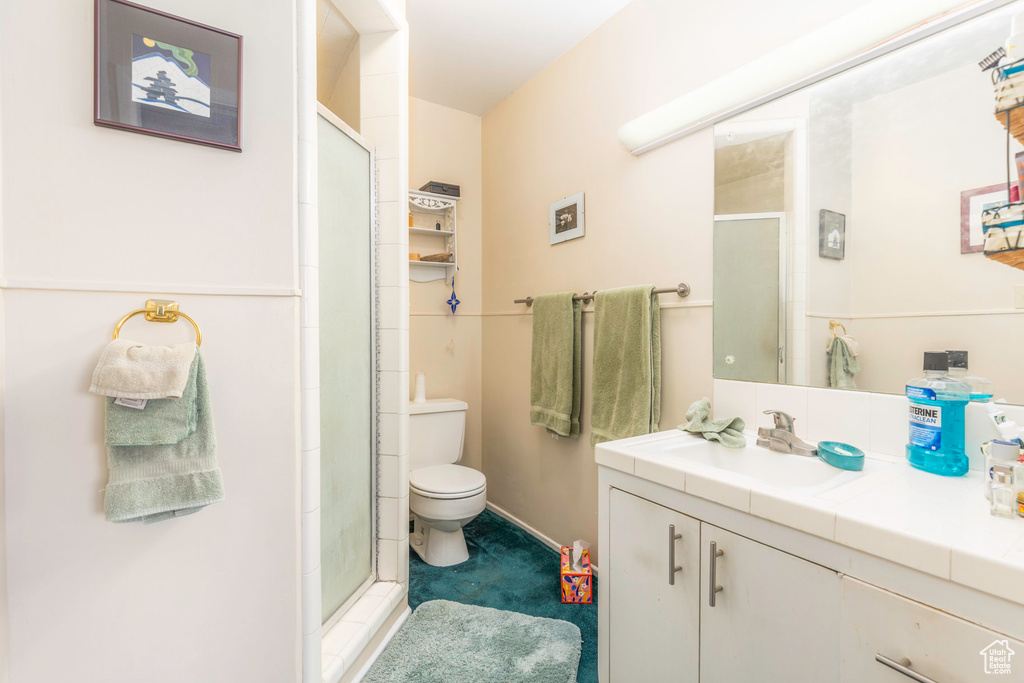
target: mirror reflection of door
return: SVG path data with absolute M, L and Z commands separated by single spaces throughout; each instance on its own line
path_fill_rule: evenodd
M 785 353 L 786 332 L 784 299 L 786 270 L 785 253 L 779 246 L 786 244 L 785 215 L 772 213 L 716 216 L 714 226 L 714 320 L 714 374 L 715 378 L 767 382 L 786 382 Z

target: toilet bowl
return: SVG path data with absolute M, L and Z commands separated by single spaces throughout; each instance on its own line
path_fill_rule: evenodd
M 414 528 L 409 538 L 411 548 L 427 563 L 434 566 L 449 566 L 466 561 L 469 555 L 462 528 L 484 510 L 486 501 L 486 478 L 480 471 L 456 464 L 461 458 L 464 441 L 466 403 L 455 399 L 432 399 L 422 403 L 410 403 L 409 440 L 410 445 L 409 506 L 414 518 Z

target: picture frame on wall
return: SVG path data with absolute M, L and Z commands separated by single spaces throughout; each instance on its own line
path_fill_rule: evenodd
M 846 229 L 846 215 L 829 210 L 823 209 L 819 213 L 819 257 L 828 259 L 841 260 L 845 259 Z
M 578 238 L 583 237 L 585 230 L 584 193 L 580 192 L 564 198 L 551 204 L 549 210 L 549 221 L 550 243 L 552 245 Z
M 984 252 L 984 233 L 982 227 L 982 214 L 984 210 L 995 206 L 1004 205 L 1009 201 L 1009 197 L 1006 183 L 1001 183 L 971 190 L 962 191 L 960 202 L 960 254 L 980 253 Z
M 123 0 L 95 0 L 94 109 L 94 121 L 97 125 L 241 152 L 242 36 Z

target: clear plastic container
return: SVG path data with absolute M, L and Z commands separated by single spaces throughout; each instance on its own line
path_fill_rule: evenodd
M 1020 451 L 1020 442 L 1014 441 L 995 440 L 985 444 L 982 449 L 985 455 L 985 498 L 991 501 L 992 486 L 997 465 L 1008 469 L 1013 476 L 1015 485 L 1020 483 L 1017 478 L 1017 470 L 1019 465 Z
M 968 375 L 968 352 L 964 350 L 952 350 L 947 352 L 948 356 L 948 372 L 949 376 L 968 385 L 970 389 L 970 400 L 977 402 L 990 402 L 994 395 L 994 386 L 992 382 L 985 378 Z
M 1007 468 L 1001 465 L 996 467 L 992 487 L 992 496 L 990 504 L 990 513 L 994 516 L 1009 518 L 1013 518 L 1015 514 L 1016 493 L 1014 488 L 1012 476 Z
M 970 386 L 948 376 L 948 355 L 944 352 L 926 352 L 924 358 L 924 376 L 906 383 L 906 394 L 910 402 L 910 442 L 906 448 L 906 456 L 911 465 L 924 471 L 945 476 L 962 476 L 968 472 L 969 463 L 965 450 L 965 407 L 970 400 Z

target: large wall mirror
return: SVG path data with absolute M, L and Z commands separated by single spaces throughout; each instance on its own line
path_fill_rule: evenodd
M 992 70 L 983 70 L 978 63 L 1008 41 L 1014 16 L 1024 12 L 1024 1 L 996 10 L 715 125 L 714 320 L 714 373 L 719 378 L 902 393 L 907 380 L 921 375 L 923 351 L 968 350 L 969 372 L 994 381 L 996 398 L 1024 404 L 1024 364 L 1014 357 L 1024 341 L 1024 272 L 982 254 L 982 210 L 1008 201 L 1008 177 L 1016 193 L 1017 157 L 1024 149 L 997 120 Z M 828 351 L 834 335 L 854 337 L 858 372 L 849 373 L 831 363 Z M 1015 22 L 1024 32 L 1024 16 Z

